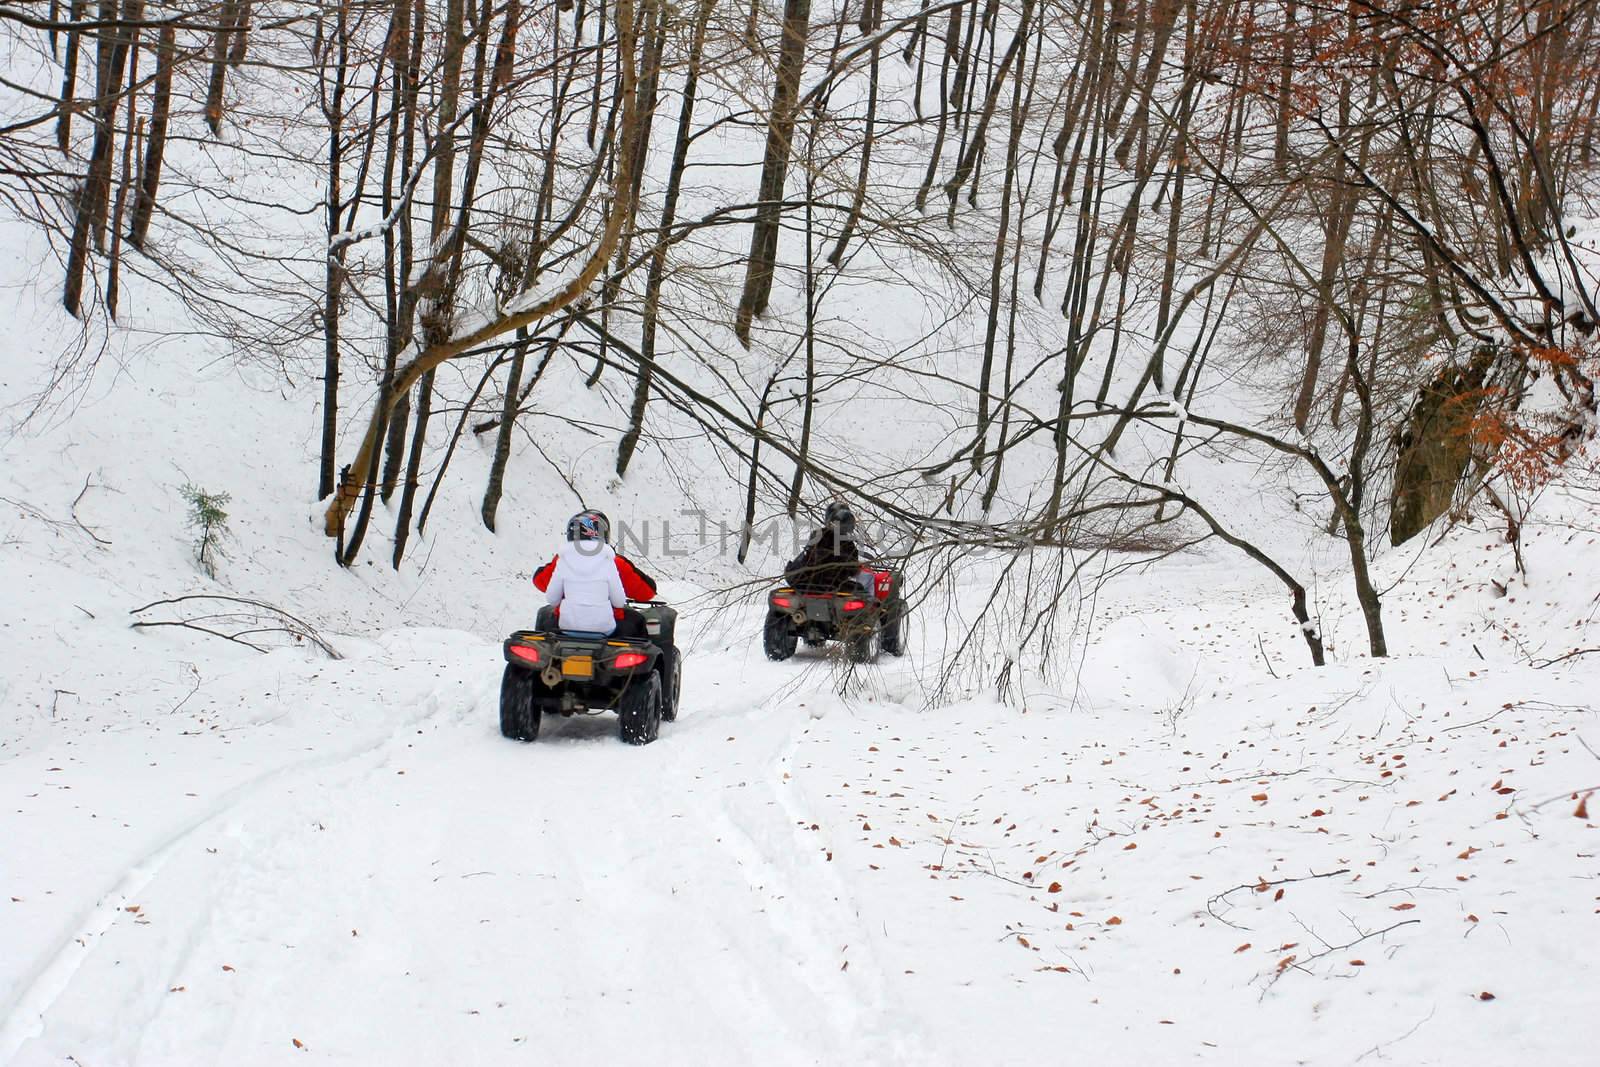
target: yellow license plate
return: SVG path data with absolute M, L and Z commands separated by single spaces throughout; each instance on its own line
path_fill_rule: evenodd
M 561 669 L 563 676 L 573 678 L 592 678 L 594 672 L 592 655 L 568 656 L 562 662 Z

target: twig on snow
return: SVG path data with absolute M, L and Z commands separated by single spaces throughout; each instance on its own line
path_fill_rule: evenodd
M 91 486 L 92 475 L 86 475 L 85 483 L 75 498 L 69 510 L 74 523 L 98 544 L 102 546 L 110 546 L 112 542 L 99 536 L 82 522 L 77 515 L 76 510 L 83 497 Z
M 1272 887 L 1296 882 L 1333 877 L 1350 873 L 1350 868 L 1342 868 L 1337 870 L 1275 880 L 1259 880 L 1253 883 L 1242 884 L 1217 894 L 1208 899 L 1206 907 L 1211 916 L 1228 926 L 1238 929 L 1249 929 L 1229 921 L 1215 911 L 1215 905 L 1219 902 L 1226 903 L 1228 895 L 1241 890 L 1250 889 L 1259 892 Z
M 1288 956 L 1290 962 L 1281 964 L 1268 981 L 1262 995 L 1290 970 L 1297 970 L 1309 974 L 1308 965 L 1337 952 L 1343 951 L 1372 938 L 1381 936 L 1404 926 L 1421 923 L 1420 919 L 1413 918 L 1398 921 L 1386 927 L 1365 933 L 1349 942 L 1338 945 L 1330 945 L 1323 950 L 1298 961 Z
M 1258 648 L 1270 674 L 1275 680 L 1279 677 L 1273 667 L 1265 649 L 1262 635 L 1258 631 Z

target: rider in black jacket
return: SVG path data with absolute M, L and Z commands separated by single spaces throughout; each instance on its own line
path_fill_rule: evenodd
M 822 526 L 812 534 L 801 553 L 784 568 L 785 579 L 795 588 L 803 592 L 829 593 L 844 590 L 856 581 L 860 568 L 861 553 L 857 538 L 855 516 L 847 504 L 835 502 L 828 506 Z

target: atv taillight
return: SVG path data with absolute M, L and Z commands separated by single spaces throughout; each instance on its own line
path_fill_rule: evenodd
M 842 611 L 857 611 L 862 610 L 867 606 L 865 601 L 857 599 L 851 599 L 844 602 L 841 606 Z
M 643 653 L 630 651 L 617 654 L 613 662 L 615 667 L 619 669 L 629 669 L 634 668 L 646 662 L 648 656 Z
M 775 606 L 783 608 L 793 608 L 793 599 L 785 596 L 777 596 L 775 595 L 771 597 L 771 603 Z
M 509 645 L 509 653 L 529 663 L 536 665 L 542 661 L 539 648 L 523 645 Z

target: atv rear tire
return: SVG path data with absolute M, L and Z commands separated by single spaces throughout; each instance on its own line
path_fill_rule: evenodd
M 798 643 L 798 637 L 788 617 L 778 613 L 769 613 L 763 631 L 763 643 L 764 651 L 768 659 L 775 662 L 786 660 L 795 654 Z
M 847 649 L 850 662 L 858 664 L 867 664 L 875 661 L 880 646 L 878 627 L 876 625 L 857 633 L 847 639 Z
M 670 646 L 661 655 L 663 683 L 662 721 L 671 723 L 676 720 L 680 699 L 682 675 L 682 652 L 675 646 Z
M 886 610 L 882 626 L 880 643 L 882 650 L 896 657 L 904 656 L 906 651 L 907 612 L 904 605 L 895 605 Z
M 534 696 L 534 676 L 531 672 L 508 664 L 504 670 L 500 696 L 500 730 L 504 737 L 529 743 L 537 738 L 541 721 L 541 710 Z
M 631 683 L 621 696 L 618 706 L 622 740 L 632 745 L 646 745 L 656 740 L 663 717 L 663 696 L 660 673 L 652 671 L 647 675 Z

